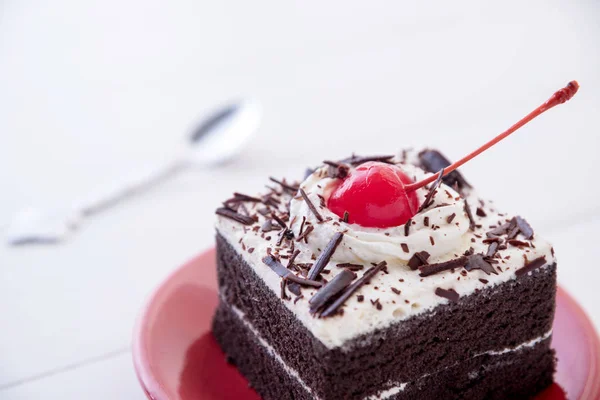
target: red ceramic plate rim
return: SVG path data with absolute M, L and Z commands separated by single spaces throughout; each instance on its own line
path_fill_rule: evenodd
M 200 260 L 214 256 L 214 248 L 209 248 L 189 262 L 171 272 L 151 294 L 146 301 L 136 322 L 133 334 L 132 347 L 133 362 L 137 377 L 148 398 L 159 400 L 168 398 L 167 391 L 155 377 L 148 354 L 149 354 L 145 333 L 149 327 L 150 323 L 149 315 L 153 306 L 162 295 L 167 292 L 174 277 L 191 262 L 199 263 Z M 600 374 L 600 340 L 595 328 L 586 313 L 567 291 L 558 286 L 561 297 L 569 304 L 572 311 L 578 314 L 582 330 L 586 334 L 591 352 L 589 359 L 588 373 L 584 391 L 581 395 L 580 400 L 592 398 L 600 393 L 600 379 L 596 379 Z
M 158 400 L 168 399 L 167 391 L 156 378 L 153 370 L 151 361 L 148 356 L 150 353 L 145 333 L 149 328 L 151 324 L 150 315 L 154 305 L 168 290 L 172 284 L 176 282 L 175 277 L 190 264 L 204 262 L 204 259 L 214 262 L 215 248 L 211 247 L 192 259 L 170 273 L 150 295 L 147 299 L 139 315 L 134 328 L 132 343 L 132 348 L 133 362 L 137 377 L 146 395 L 149 399 Z M 216 289 L 216 282 L 208 285 Z M 216 276 L 216 270 L 212 273 Z
M 600 358 L 600 340 L 596 330 L 586 313 L 567 291 L 561 287 L 558 287 L 561 297 L 567 302 L 568 302 L 572 311 L 578 314 L 578 319 L 582 325 L 582 329 L 586 335 L 591 348 L 590 349 L 592 354 L 589 358 L 588 374 L 584 388 L 584 390 L 580 397 L 580 400 L 598 398 L 597 396 L 600 392 L 600 379 L 598 379 L 600 372 L 600 366 L 599 362 Z

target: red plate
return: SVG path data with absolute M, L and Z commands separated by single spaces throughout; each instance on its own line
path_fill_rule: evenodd
M 210 333 L 211 319 L 217 304 L 215 256 L 215 249 L 210 249 L 172 273 L 151 296 L 141 315 L 136 327 L 133 340 L 133 359 L 138 378 L 149 399 L 158 400 L 258 400 L 259 396 L 249 388 L 246 381 L 235 368 L 227 364 L 223 354 Z M 537 398 L 546 400 L 561 399 L 600 399 L 600 342 L 597 334 L 587 316 L 577 303 L 563 290 L 559 288 L 553 338 L 553 345 L 558 354 L 558 367 L 555 384 Z

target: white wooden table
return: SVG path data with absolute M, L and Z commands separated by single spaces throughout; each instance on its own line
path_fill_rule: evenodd
M 134 377 L 129 349 L 132 327 L 145 297 L 170 271 L 213 243 L 213 208 L 234 190 L 249 192 L 262 185 L 267 175 L 300 176 L 305 166 L 354 152 L 385 153 L 407 146 L 430 144 L 454 159 L 505 128 L 572 79 L 579 79 L 581 91 L 571 103 L 555 109 L 462 170 L 469 181 L 507 210 L 525 215 L 537 231 L 554 241 L 560 263 L 560 281 L 585 307 L 598 325 L 600 312 L 597 299 L 600 216 L 600 190 L 597 182 L 600 118 L 600 55 L 598 47 L 600 5 L 595 1 L 505 2 L 495 8 L 472 3 L 422 2 L 411 6 L 395 2 L 283 2 L 113 1 L 83 2 L 64 0 L 45 2 L 0 0 L 0 229 L 22 205 L 60 204 L 139 165 L 164 159 L 201 114 L 216 104 L 238 96 L 253 95 L 263 102 L 266 114 L 260 133 L 240 158 L 221 169 L 192 171 L 145 196 L 132 201 L 91 221 L 71 240 L 59 246 L 15 248 L 0 246 L 0 399 L 144 399 Z

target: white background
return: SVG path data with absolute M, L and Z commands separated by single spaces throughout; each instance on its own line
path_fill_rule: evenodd
M 560 261 L 560 282 L 585 306 L 597 325 L 600 321 L 600 308 L 597 303 L 600 214 L 598 175 L 600 80 L 600 3 L 593 1 L 505 1 L 489 7 L 481 2 L 317 1 L 84 1 L 55 0 L 51 2 L 0 0 L 0 230 L 14 212 L 26 205 L 60 205 L 139 166 L 160 161 L 176 150 L 185 134 L 204 112 L 231 98 L 249 95 L 259 98 L 265 106 L 264 124 L 253 142 L 234 163 L 218 169 L 191 171 L 166 185 L 90 221 L 72 240 L 58 246 L 11 248 L 0 245 L 0 399 L 142 399 L 131 365 L 129 347 L 134 320 L 146 296 L 169 272 L 213 243 L 213 209 L 234 190 L 251 193 L 262 187 L 268 175 L 298 177 L 307 165 L 358 153 L 388 153 L 407 146 L 431 145 L 456 159 L 512 124 L 573 78 L 579 80 L 582 89 L 572 101 L 555 109 L 462 169 L 465 176 L 487 197 L 527 218 L 538 233 L 553 240 Z

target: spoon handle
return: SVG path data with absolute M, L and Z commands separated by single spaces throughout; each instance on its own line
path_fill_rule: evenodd
M 124 200 L 142 193 L 169 179 L 188 166 L 189 163 L 186 157 L 179 157 L 157 166 L 143 170 L 137 170 L 105 187 L 101 187 L 89 195 L 75 202 L 75 209 L 80 212 L 82 216 L 89 216 L 94 215 L 115 205 Z

